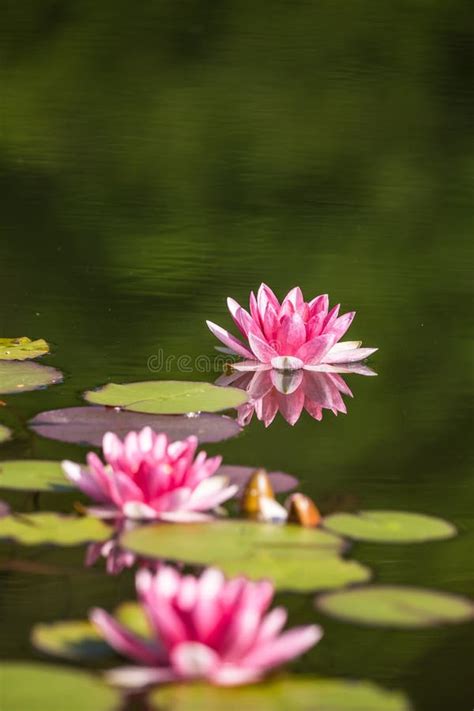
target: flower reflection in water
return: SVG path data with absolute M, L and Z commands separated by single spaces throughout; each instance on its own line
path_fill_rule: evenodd
M 157 562 L 152 560 L 143 559 L 133 553 L 122 548 L 119 542 L 119 536 L 126 531 L 130 530 L 136 526 L 136 522 L 125 519 L 117 519 L 114 524 L 110 526 L 111 534 L 110 538 L 105 541 L 95 542 L 89 544 L 86 551 L 84 563 L 86 567 L 90 567 L 94 565 L 102 558 L 105 562 L 105 568 L 107 573 L 111 575 L 117 575 L 127 568 L 131 568 L 135 563 L 151 567 L 156 567 Z
M 249 401 L 238 408 L 238 422 L 244 426 L 250 422 L 254 413 L 268 427 L 273 421 L 278 411 L 290 425 L 295 425 L 304 410 L 316 420 L 322 420 L 324 408 L 330 410 L 336 415 L 340 412 L 346 413 L 347 409 L 343 399 L 343 394 L 353 398 L 352 392 L 340 373 L 355 373 L 368 376 L 377 375 L 374 371 L 364 364 L 330 365 L 323 365 L 319 371 L 311 370 L 284 371 L 262 366 L 257 366 L 252 362 L 233 363 L 234 372 L 228 375 L 223 375 L 215 382 L 219 385 L 237 387 L 247 391 Z

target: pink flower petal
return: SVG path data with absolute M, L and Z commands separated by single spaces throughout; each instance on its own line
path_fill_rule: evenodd
M 292 303 L 294 307 L 295 311 L 300 312 L 303 308 L 305 304 L 303 294 L 300 287 L 295 287 L 291 289 L 285 297 L 283 303 L 288 301 Z
M 186 510 L 203 511 L 207 511 L 216 507 L 236 494 L 238 490 L 238 485 L 227 486 L 228 479 L 224 476 L 216 475 L 202 481 L 193 492 L 186 506 Z
M 262 399 L 259 409 L 257 409 L 257 403 L 255 403 L 255 411 L 257 415 L 258 419 L 264 422 L 265 427 L 268 427 L 272 423 L 276 416 L 278 412 L 279 403 L 275 394 L 270 393 Z
M 306 328 L 303 320 L 299 313 L 296 312 L 290 316 L 285 316 L 281 321 L 277 332 L 276 341 L 276 349 L 280 355 L 298 355 L 298 349 L 304 344 L 306 337 Z
M 246 358 L 253 359 L 253 354 L 244 345 L 244 344 L 227 331 L 211 321 L 206 321 L 208 327 L 217 338 L 236 353 Z
M 196 511 L 178 510 L 180 511 L 165 511 L 160 513 L 159 516 L 160 520 L 171 523 L 193 523 L 208 522 L 213 520 L 213 516 Z
M 310 372 L 333 373 L 351 373 L 369 376 L 375 376 L 378 374 L 366 365 L 361 363 L 342 363 L 332 364 L 323 362 L 315 365 L 308 364 L 304 366 L 304 370 Z
M 95 507 L 87 507 L 87 513 L 92 516 L 99 518 L 108 519 L 114 519 L 122 515 L 122 511 L 113 505 L 109 506 Z
M 302 360 L 305 365 L 320 362 L 331 348 L 334 343 L 335 339 L 332 333 L 330 334 L 318 336 L 302 345 L 296 353 L 296 356 Z
M 259 287 L 257 294 L 257 303 L 262 325 L 264 324 L 264 320 L 265 314 L 266 309 L 269 304 L 277 311 L 279 310 L 280 306 L 279 302 L 276 296 L 270 287 L 263 283 Z
M 330 332 L 335 335 L 335 341 L 340 340 L 348 330 L 353 320 L 355 315 L 355 311 L 344 314 L 336 319 L 331 326 Z M 325 332 L 328 332 L 328 328 L 326 325 Z
M 249 329 L 254 323 L 254 322 L 250 314 L 233 299 L 229 297 L 227 300 L 227 305 L 230 312 L 234 321 L 242 334 L 246 337 Z
M 351 350 L 342 350 L 336 353 L 332 348 L 324 357 L 325 362 L 332 364 L 341 363 L 341 364 L 361 361 L 367 358 L 378 350 L 377 348 L 356 348 Z
M 139 637 L 122 625 L 104 610 L 99 608 L 95 608 L 91 611 L 90 620 L 103 636 L 110 646 L 121 654 L 138 662 L 154 665 L 162 663 L 166 658 L 163 648 L 159 647 L 156 642 L 149 642 Z
M 225 580 L 222 572 L 214 568 L 208 568 L 202 573 L 197 583 L 196 600 L 192 614 L 193 622 L 196 632 L 200 640 L 209 644 L 209 637 L 215 629 L 222 618 L 222 608 L 219 597 L 223 590 L 225 584 Z
M 273 387 L 272 380 L 272 370 L 266 370 L 262 371 L 258 371 L 252 376 L 250 381 L 246 388 L 247 393 L 250 400 L 256 400 L 265 396 Z
M 289 395 L 283 395 L 277 392 L 276 395 L 279 410 L 281 414 L 288 423 L 293 426 L 298 420 L 301 415 L 304 405 L 305 396 L 302 389 L 298 389 L 293 393 Z
M 284 371 L 295 371 L 302 368 L 304 366 L 304 362 L 301 359 L 294 356 L 277 356 L 271 359 L 271 365 L 273 369 Z
M 268 363 L 272 360 L 271 359 L 278 355 L 277 351 L 253 331 L 251 330 L 248 335 L 249 340 L 249 344 L 254 354 L 261 362 Z
M 238 665 L 226 664 L 222 664 L 209 676 L 209 680 L 214 684 L 220 686 L 228 687 L 244 685 L 253 683 L 259 680 L 262 675 L 259 669 L 243 668 Z
M 296 391 L 300 386 L 304 377 L 304 372 L 302 369 L 289 371 L 288 370 L 284 371 L 275 369 L 271 371 L 271 382 L 278 392 L 285 395 L 289 395 Z
M 339 353 L 340 351 L 351 350 L 361 347 L 362 341 L 340 341 L 335 343 L 331 350 L 335 353 Z
M 122 510 L 126 517 L 133 520 L 152 520 L 159 517 L 159 512 L 155 509 L 144 503 L 139 501 L 128 501 L 123 505 Z
M 120 687 L 124 689 L 136 690 L 140 690 L 156 684 L 172 682 L 178 680 L 176 672 L 170 667 L 149 667 L 132 666 L 128 667 L 121 667 L 106 671 L 104 676 L 107 682 L 113 686 Z
M 268 303 L 265 310 L 262 320 L 263 321 L 262 326 L 263 333 L 262 335 L 267 341 L 271 343 L 275 340 L 277 333 L 279 325 L 278 313 L 275 307 L 270 303 Z
M 179 644 L 172 649 L 170 653 L 170 657 L 172 665 L 178 676 L 184 679 L 192 679 L 209 678 L 218 667 L 219 663 L 219 658 L 214 650 L 198 642 L 190 641 Z
M 282 607 L 276 607 L 268 613 L 261 623 L 257 637 L 254 644 L 257 645 L 275 638 L 281 631 L 286 623 L 288 615 L 286 609 Z
M 108 501 L 108 496 L 95 476 L 90 471 L 71 461 L 66 460 L 62 462 L 62 468 L 67 478 L 84 493 L 91 498 L 101 503 Z
M 329 306 L 329 298 L 327 294 L 322 294 L 312 299 L 309 303 L 310 317 L 314 317 L 318 314 L 324 314 L 326 317 Z
M 300 655 L 316 644 L 321 638 L 323 633 L 321 628 L 315 625 L 294 628 L 284 633 L 277 638 L 273 638 L 251 650 L 242 661 L 246 666 L 260 668 L 270 668 L 286 662 Z
M 236 362 L 232 364 L 232 368 L 237 371 L 245 372 L 250 371 L 255 371 L 268 370 L 272 367 L 270 363 L 263 363 L 257 360 L 243 360 L 245 361 Z

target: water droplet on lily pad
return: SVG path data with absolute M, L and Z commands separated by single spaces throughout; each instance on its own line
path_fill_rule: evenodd
M 235 420 L 227 416 L 205 413 L 190 417 L 183 415 L 157 415 L 126 411 L 103 406 L 86 406 L 47 411 L 35 416 L 29 423 L 29 427 L 41 436 L 61 441 L 101 447 L 103 435 L 110 430 L 122 439 L 131 430 L 137 431 L 148 425 L 156 432 L 165 432 L 171 440 L 180 440 L 192 435 L 197 436 L 200 442 L 217 442 L 236 436 L 241 432 L 241 428 Z
M 378 626 L 416 628 L 436 626 L 451 623 L 463 622 L 474 619 L 474 601 L 449 593 L 407 586 L 383 585 L 369 585 L 357 587 L 351 590 L 331 592 L 320 596 L 316 599 L 316 607 L 326 614 L 348 622 Z
M 164 381 L 145 381 L 125 384 L 110 383 L 98 389 L 86 391 L 84 395 L 85 399 L 92 404 L 102 405 L 121 408 L 129 411 L 156 414 L 182 414 L 196 412 L 215 412 L 237 407 L 247 401 L 247 396 L 242 390 L 235 388 L 223 388 L 204 382 Z
M 410 512 L 382 510 L 367 510 L 354 513 L 336 513 L 324 518 L 323 524 L 326 529 L 359 541 L 389 543 L 413 543 L 446 539 L 455 536 L 457 532 L 455 526 L 441 518 Z
M 0 393 L 19 393 L 43 388 L 52 384 L 61 382 L 63 377 L 61 372 L 55 368 L 28 361 L 22 362 L 11 362 L 0 359 Z
M 28 359 L 32 359 L 49 353 L 49 344 L 43 339 L 32 340 L 26 337 L 18 338 L 0 338 L 0 360 L 18 360 L 22 361 Z

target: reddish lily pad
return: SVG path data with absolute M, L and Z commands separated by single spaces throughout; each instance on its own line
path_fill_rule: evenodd
M 61 381 L 63 377 L 61 372 L 53 367 L 41 365 L 37 363 L 27 361 L 23 362 L 12 362 L 0 360 L 0 393 L 18 393 L 40 389 Z
M 148 425 L 155 431 L 166 433 L 171 440 L 183 439 L 191 435 L 197 436 L 200 442 L 218 442 L 238 435 L 242 431 L 236 420 L 226 416 L 206 413 L 193 416 L 179 415 L 157 415 L 126 411 L 116 408 L 98 406 L 94 407 L 75 407 L 43 412 L 37 415 L 29 422 L 29 426 L 39 435 L 60 441 L 101 447 L 103 437 L 106 432 L 112 431 L 122 438 L 131 430 L 139 430 Z
M 239 490 L 238 494 L 242 492 L 250 477 L 259 467 L 251 467 L 235 465 L 222 465 L 219 469 L 218 473 L 227 476 L 231 483 L 239 486 Z M 272 487 L 275 493 L 281 493 L 290 491 L 298 485 L 298 479 L 292 475 L 282 472 L 276 471 L 268 473 Z

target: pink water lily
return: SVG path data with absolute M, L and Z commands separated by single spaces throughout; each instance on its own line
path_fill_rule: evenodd
M 321 420 L 325 409 L 330 410 L 335 414 L 346 413 L 347 409 L 342 396 L 353 397 L 352 391 L 338 372 L 357 372 L 364 375 L 377 375 L 374 371 L 364 365 L 330 366 L 331 372 L 320 372 L 303 370 L 293 371 L 283 371 L 264 367 L 255 372 L 242 370 L 235 364 L 236 370 L 230 374 L 221 376 L 215 383 L 219 385 L 237 387 L 247 391 L 248 401 L 237 409 L 239 425 L 245 426 L 251 421 L 253 414 L 268 427 L 279 412 L 290 425 L 296 424 L 305 409 L 315 420 Z
M 68 461 L 61 463 L 67 478 L 100 506 L 88 509 L 90 513 L 104 518 L 159 519 L 170 521 L 193 521 L 208 518 L 205 514 L 236 494 L 237 486 L 228 486 L 227 477 L 215 474 L 221 463 L 221 456 L 207 458 L 204 451 L 195 456 L 198 440 L 193 435 L 182 441 L 170 442 L 165 434 L 156 434 L 148 426 L 138 432 L 129 432 L 123 442 L 114 434 L 109 432 L 104 436 L 102 449 L 106 465 L 93 452 L 87 455 L 87 467 Z
M 315 297 L 309 302 L 305 302 L 301 289 L 296 287 L 289 291 L 281 304 L 271 289 L 267 285 L 261 284 L 256 297 L 251 291 L 250 300 L 250 313 L 229 297 L 227 301 L 229 310 L 235 323 L 245 339 L 245 343 L 213 322 L 207 321 L 208 328 L 224 345 L 232 353 L 258 363 L 268 364 L 274 368 L 286 370 L 310 369 L 321 364 L 349 363 L 363 360 L 375 352 L 377 348 L 361 348 L 361 341 L 340 341 L 352 323 L 355 312 L 350 312 L 339 316 L 340 304 L 329 310 L 329 300 L 326 294 Z
M 91 614 L 91 621 L 114 649 L 140 666 L 120 667 L 108 673 L 109 681 L 123 687 L 140 688 L 162 682 L 202 679 L 217 685 L 230 686 L 252 683 L 260 679 L 270 670 L 302 654 L 319 641 L 322 635 L 322 629 L 315 625 L 298 627 L 282 632 L 288 616 L 283 606 L 267 612 L 275 592 L 270 581 L 252 582 L 241 576 L 226 581 L 220 570 L 212 568 L 206 570 L 198 577 L 180 574 L 171 566 L 161 566 L 155 574 L 147 570 L 140 570 L 136 577 L 137 593 L 151 631 L 149 640 L 139 636 L 121 624 L 104 610 L 95 608 Z

